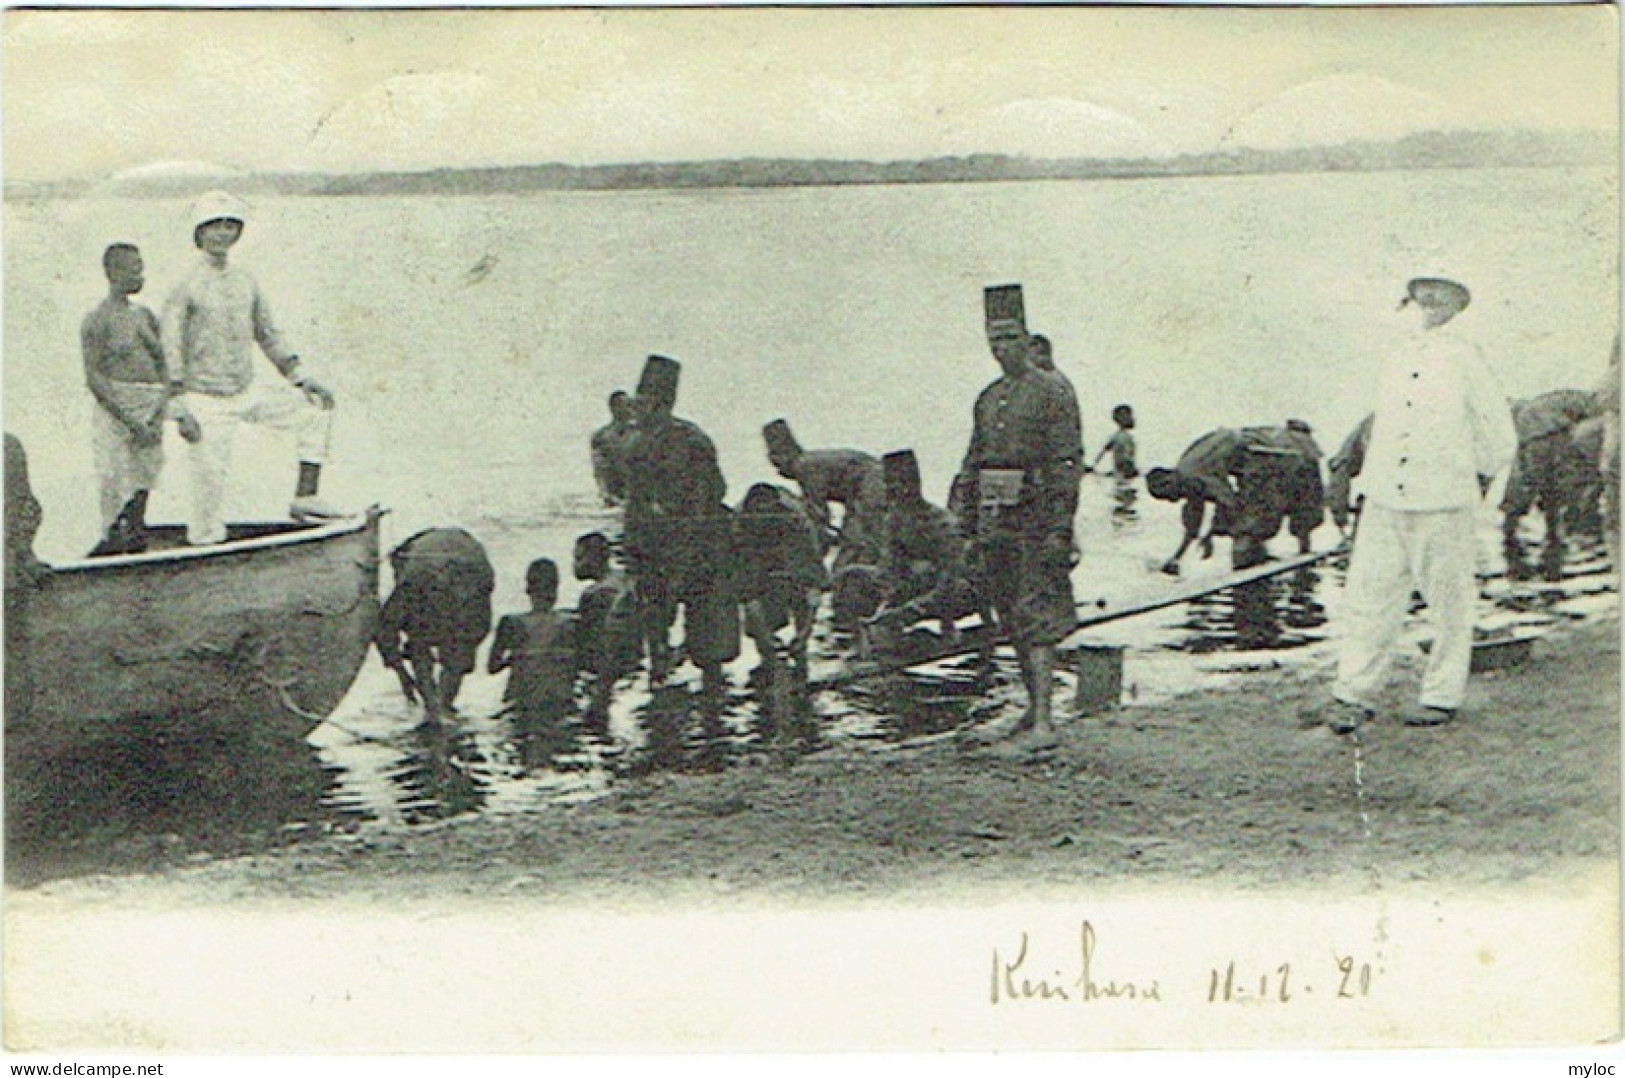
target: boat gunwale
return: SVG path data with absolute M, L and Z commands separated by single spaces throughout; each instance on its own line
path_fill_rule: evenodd
M 362 513 L 312 527 L 206 546 L 187 547 L 125 555 L 115 555 L 47 563 L 51 576 L 189 563 L 195 561 L 295 546 L 358 534 L 375 527 L 378 521 L 388 510 L 374 504 Z

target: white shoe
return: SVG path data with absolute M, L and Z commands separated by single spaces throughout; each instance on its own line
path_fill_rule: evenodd
M 289 512 L 290 517 L 298 522 L 331 521 L 349 515 L 331 504 L 314 495 L 296 497 L 290 505 Z

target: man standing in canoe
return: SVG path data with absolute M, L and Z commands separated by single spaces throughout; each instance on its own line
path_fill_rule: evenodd
M 1474 608 L 1477 597 L 1474 522 L 1487 480 L 1511 464 L 1518 444 L 1510 408 L 1475 346 L 1461 334 L 1454 320 L 1470 303 L 1469 291 L 1458 282 L 1436 278 L 1411 279 L 1400 308 L 1413 308 L 1419 321 L 1409 347 L 1387 359 L 1378 376 L 1369 444 L 1357 470 L 1364 475 L 1365 503 L 1351 555 L 1343 604 L 1346 621 L 1328 726 L 1337 733 L 1350 733 L 1372 717 L 1376 694 L 1386 684 L 1413 590 L 1422 594 L 1435 635 L 1421 689 L 1420 708 L 1404 715 L 1407 725 L 1432 726 L 1452 721 L 1463 702 L 1470 669 Z
M 676 360 L 656 355 L 648 357 L 637 391 L 637 433 L 628 453 L 628 495 L 625 519 L 626 547 L 639 598 L 640 616 L 649 655 L 651 686 L 663 686 L 672 668 L 668 635 L 681 605 L 684 618 L 684 651 L 701 671 L 708 696 L 723 690 L 722 665 L 739 655 L 740 631 L 732 516 L 725 503 L 726 487 L 713 443 L 697 425 L 673 415 L 681 367 Z
M 203 258 L 172 292 L 162 312 L 162 343 L 172 389 L 201 427 L 201 438 L 190 446 L 192 505 L 187 541 L 193 545 L 216 544 L 227 538 L 221 510 L 237 425 L 246 421 L 297 434 L 301 466 L 290 514 L 297 519 L 327 519 L 339 514 L 317 497 L 321 467 L 326 457 L 334 395 L 304 371 L 299 356 L 286 346 L 256 280 L 240 267 L 228 264 L 228 255 L 245 228 L 245 204 L 223 191 L 203 195 L 193 209 L 193 239 Z M 256 344 L 293 388 L 255 382 L 251 346 Z
M 114 243 L 105 250 L 102 263 L 110 287 L 107 297 L 85 317 L 80 328 L 85 381 L 96 403 L 92 418 L 92 438 L 100 488 L 101 539 L 93 555 L 136 553 L 145 549 L 145 515 L 148 497 L 163 465 L 162 430 L 167 411 L 173 409 L 183 435 L 194 442 L 199 434 L 197 422 L 181 404 L 168 406 L 169 383 L 157 319 L 149 309 L 131 300 L 144 286 L 144 268 L 140 251 L 131 244 Z
M 989 347 L 1004 373 L 976 399 L 972 437 L 954 487 L 953 506 L 967 535 L 972 535 L 981 583 L 1002 626 L 1016 648 L 1029 703 L 1022 716 L 996 734 L 1010 738 L 1001 749 L 1011 753 L 1041 752 L 1056 744 L 1051 715 L 1055 646 L 1075 628 L 1077 618 L 1069 573 L 1082 453 L 1080 412 L 1075 395 L 1059 374 L 1040 370 L 1032 362 L 1020 284 L 985 289 L 985 323 Z

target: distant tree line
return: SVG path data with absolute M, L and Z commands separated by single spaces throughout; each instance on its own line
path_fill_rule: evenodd
M 1612 135 L 1595 131 L 1549 132 L 1505 130 L 1425 132 L 1390 141 L 1356 141 L 1336 145 L 1270 150 L 1244 148 L 1169 157 L 1042 159 L 993 153 L 907 161 L 825 160 L 750 158 L 725 160 L 580 166 L 558 164 L 342 174 L 294 172 L 264 173 L 230 178 L 233 188 L 249 195 L 318 196 L 389 195 L 486 195 L 558 190 L 632 190 L 980 182 L 1467 168 L 1609 166 L 1617 162 L 1618 144 Z M 10 199 L 78 197 L 97 192 L 133 197 L 192 196 L 201 184 L 219 182 L 222 177 L 192 175 L 142 176 L 106 180 L 6 181 L 5 196 Z

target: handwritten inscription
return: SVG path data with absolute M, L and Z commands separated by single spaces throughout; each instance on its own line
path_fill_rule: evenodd
M 1128 977 L 1100 962 L 1101 941 L 1091 921 L 1081 921 L 1075 951 L 1059 963 L 1045 957 L 1026 931 L 1021 931 L 1013 949 L 996 947 L 992 950 L 989 986 L 989 1001 L 994 1006 L 1024 1003 L 1090 1003 L 1108 1001 L 1163 1002 L 1163 986 L 1156 977 Z M 1205 998 L 1209 1004 L 1279 1005 L 1322 1001 L 1332 1003 L 1370 998 L 1382 969 L 1353 955 L 1333 954 L 1329 960 L 1297 965 L 1287 960 L 1273 966 L 1232 960 L 1209 968 Z
M 1269 970 L 1240 970 L 1236 961 L 1210 969 L 1207 996 L 1208 1003 L 1291 1003 L 1299 999 L 1314 997 L 1335 1000 L 1352 1000 L 1369 997 L 1377 971 L 1369 962 L 1360 962 L 1354 956 L 1338 955 L 1329 967 L 1320 967 L 1315 971 L 1317 979 L 1311 982 L 1306 975 L 1286 961 Z
M 1083 1002 L 1126 1000 L 1162 1002 L 1161 988 L 1157 980 L 1121 980 L 1104 976 L 1097 971 L 1096 960 L 1099 943 L 1094 927 L 1088 920 L 1080 925 L 1076 965 L 1046 971 L 1037 960 L 1028 965 L 1031 952 L 1028 932 L 1022 931 L 1013 956 L 996 948 L 992 952 L 990 1000 L 993 1005 L 1032 1001 Z

